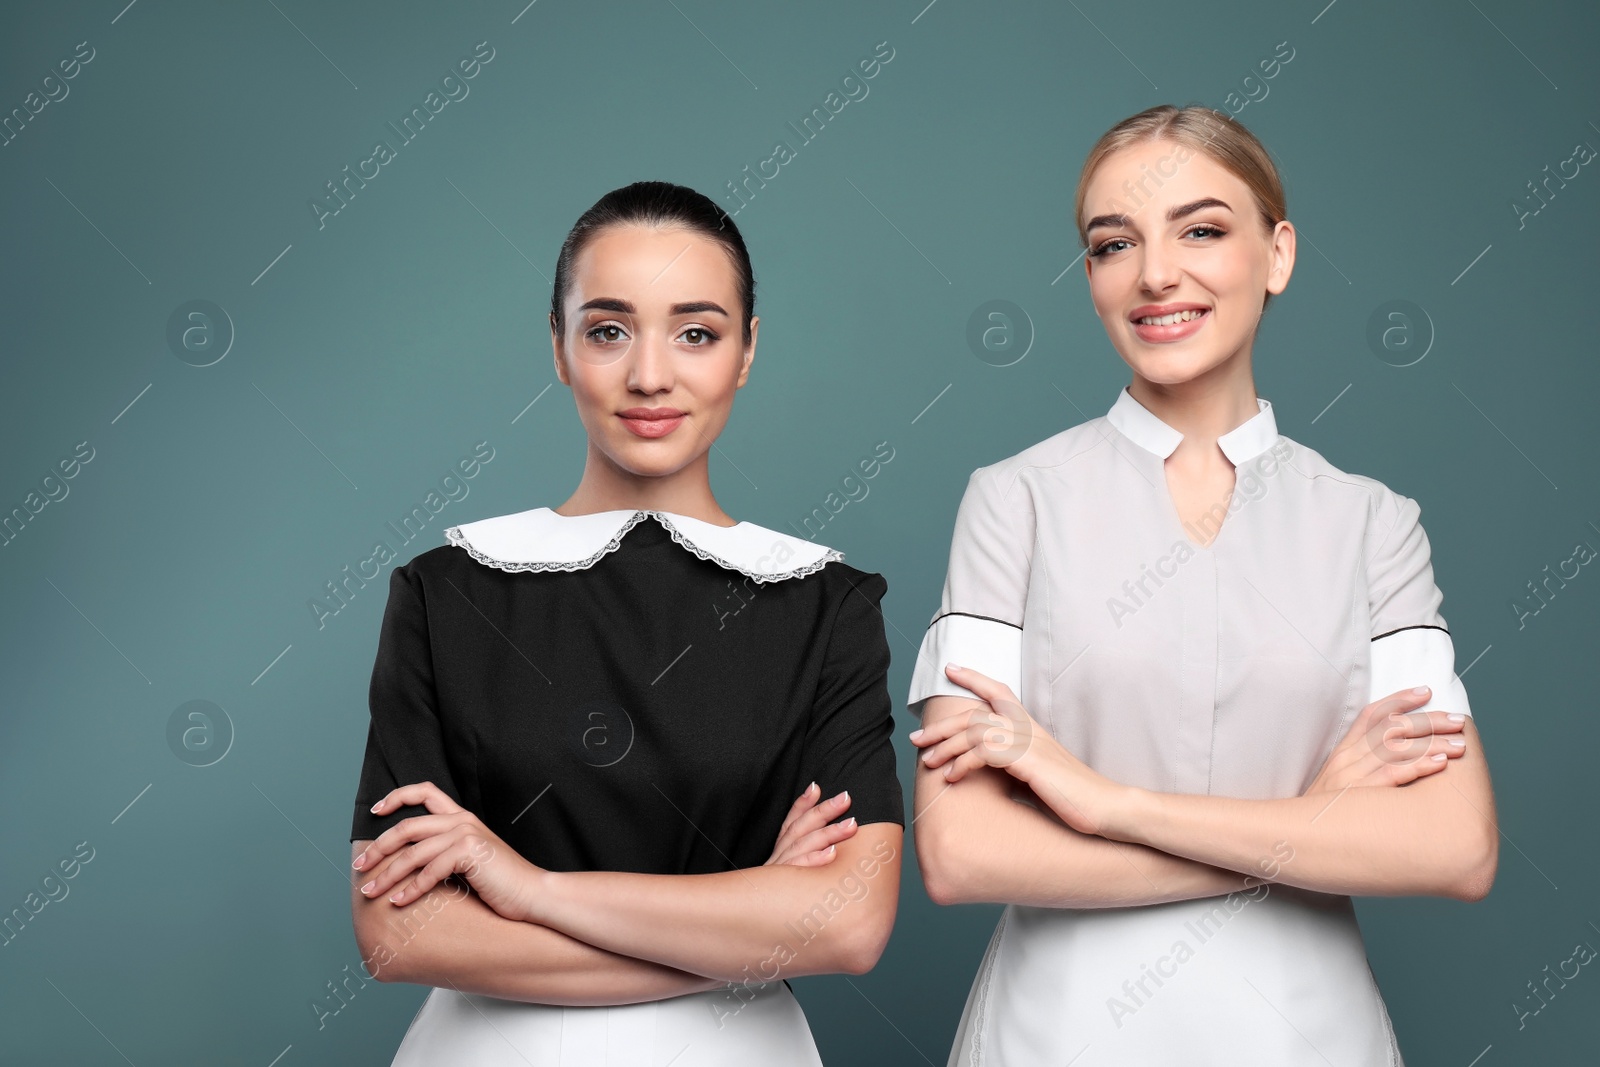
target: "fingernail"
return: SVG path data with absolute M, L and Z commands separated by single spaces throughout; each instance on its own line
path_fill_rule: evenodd
M 388 898 L 390 902 L 397 903 L 404 891 L 402 890 L 393 894 Z
M 383 802 L 380 800 L 373 805 L 369 810 L 374 813 L 378 812 L 379 809 Z
M 375 885 L 375 879 L 374 881 L 370 881 L 361 887 L 361 892 L 364 894 L 370 894 Z
M 964 670 L 965 668 L 957 664 L 951 663 L 947 664 L 947 668 L 958 670 Z
M 913 741 L 917 740 L 923 733 L 923 729 L 920 728 L 909 733 L 909 738 Z
M 842 825 L 853 828 L 856 823 L 855 817 L 850 817 L 843 821 Z
M 1452 722 L 1459 723 L 1464 721 L 1466 717 L 1465 714 L 1459 713 L 1453 713 L 1447 716 L 1448 720 Z
M 849 800 L 849 795 L 848 790 L 844 790 L 838 795 L 840 799 Z
M 836 850 L 836 846 L 830 845 L 824 850 L 826 854 L 832 856 Z
M 1411 692 L 1415 695 L 1420 696 L 1428 694 L 1430 691 L 1429 687 L 1425 686 L 1417 686 Z
M 814 792 L 819 792 L 819 788 L 816 782 L 812 781 L 810 785 L 808 786 L 806 791 L 808 794 Z
M 1450 738 L 1447 743 L 1452 747 L 1457 748 L 1464 747 L 1464 740 L 1457 738 Z
M 1432 761 L 1439 762 L 1447 759 L 1446 754 L 1442 753 L 1438 753 L 1430 757 Z
M 352 864 L 353 868 L 358 870 L 362 868 L 365 860 L 365 853 L 363 852 L 355 858 Z

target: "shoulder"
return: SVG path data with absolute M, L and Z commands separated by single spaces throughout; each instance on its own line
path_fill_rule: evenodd
M 1322 497 L 1356 510 L 1364 517 L 1369 533 L 1377 532 L 1379 543 L 1398 527 L 1417 525 L 1420 517 L 1420 506 L 1417 501 L 1397 491 L 1377 478 L 1347 471 L 1336 466 L 1315 450 L 1280 434 L 1278 443 L 1270 453 L 1281 462 L 1281 470 L 1302 481 Z
M 1008 495 L 1019 479 L 1031 471 L 1060 469 L 1100 454 L 1113 447 L 1111 441 L 1114 430 L 1103 415 L 1072 426 L 999 461 L 976 469 L 971 480 L 987 482 Z

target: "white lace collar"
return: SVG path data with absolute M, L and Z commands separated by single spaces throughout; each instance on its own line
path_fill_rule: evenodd
M 616 510 L 577 516 L 563 516 L 545 507 L 473 521 L 444 531 L 449 543 L 465 549 L 477 562 L 506 571 L 573 571 L 587 568 L 619 547 L 626 532 L 649 516 L 669 531 L 672 539 L 699 557 L 763 583 L 808 575 L 844 557 L 839 551 L 748 522 L 725 528 L 683 515 L 656 510 Z

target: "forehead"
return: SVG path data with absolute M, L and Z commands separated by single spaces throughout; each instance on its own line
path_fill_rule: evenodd
M 1141 142 L 1114 152 L 1099 163 L 1086 189 L 1083 222 L 1100 214 L 1129 213 L 1149 203 L 1162 209 L 1211 196 L 1225 201 L 1241 214 L 1253 200 L 1245 183 L 1206 153 L 1168 140 Z
M 722 244 L 696 231 L 678 227 L 652 227 L 632 224 L 606 227 L 589 240 L 574 261 L 569 299 L 581 302 L 593 297 L 609 296 L 629 299 L 640 307 L 697 299 L 736 300 L 737 280 L 731 259 Z

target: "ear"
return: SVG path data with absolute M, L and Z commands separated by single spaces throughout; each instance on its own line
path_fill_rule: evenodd
M 751 365 L 753 361 L 758 336 L 759 322 L 759 316 L 753 316 L 751 322 L 751 339 L 749 344 L 744 350 L 742 363 L 736 384 L 736 388 L 742 388 L 747 382 Z
M 1272 294 L 1282 293 L 1287 286 L 1293 271 L 1296 255 L 1296 233 L 1291 223 L 1283 219 L 1275 225 L 1271 240 L 1271 264 L 1267 281 L 1267 291 Z
M 554 313 L 549 315 L 555 373 L 562 384 L 570 386 L 566 371 L 565 363 L 564 340 L 557 329 Z

